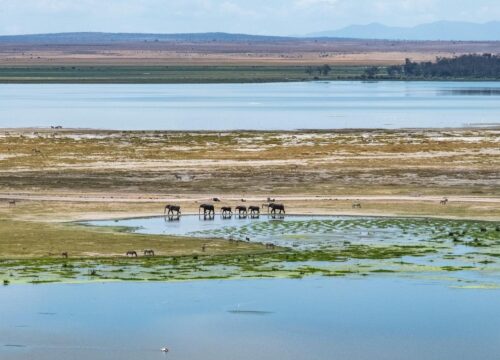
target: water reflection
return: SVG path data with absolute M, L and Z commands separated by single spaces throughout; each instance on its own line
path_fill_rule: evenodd
M 169 223 L 167 222 L 175 222 L 180 221 L 181 216 L 179 215 L 168 215 L 164 217 L 165 221 L 165 222 Z
M 464 88 L 448 89 L 439 91 L 439 94 L 444 95 L 468 96 L 500 96 L 500 88 L 496 87 L 497 88 Z

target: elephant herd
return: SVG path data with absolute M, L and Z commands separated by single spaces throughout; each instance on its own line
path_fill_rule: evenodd
M 244 216 L 248 215 L 252 216 L 256 216 L 260 215 L 261 209 L 267 208 L 267 213 L 274 214 L 285 214 L 285 206 L 274 202 L 270 202 L 262 205 L 261 207 L 257 206 L 244 206 L 240 205 L 235 207 L 235 212 L 240 216 Z M 203 215 L 208 217 L 215 216 L 215 206 L 212 204 L 201 204 L 199 207 L 199 216 L 203 211 Z M 181 210 L 180 206 L 172 205 L 165 206 L 164 214 L 170 216 L 181 216 Z M 228 206 L 224 206 L 220 208 L 222 216 L 232 216 L 233 212 L 233 208 Z

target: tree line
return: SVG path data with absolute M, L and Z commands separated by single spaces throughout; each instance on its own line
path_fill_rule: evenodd
M 463 55 L 451 58 L 437 57 L 435 61 L 415 62 L 407 58 L 404 64 L 385 67 L 371 66 L 361 69 L 358 73 L 342 76 L 336 73 L 334 77 L 349 79 L 378 80 L 417 80 L 422 79 L 426 80 L 439 79 L 500 79 L 500 56 L 487 53 L 485 54 L 475 54 Z M 305 69 L 306 73 L 315 79 L 326 78 L 333 78 L 329 75 L 334 69 L 327 64 L 319 66 L 310 66 Z
M 406 58 L 404 65 L 396 65 L 385 68 L 374 67 L 370 67 L 365 70 L 363 77 L 369 79 L 383 78 L 396 79 L 447 79 L 451 78 L 466 79 L 500 79 L 500 56 L 489 54 L 471 54 L 450 58 L 438 57 L 435 62 L 414 62 Z

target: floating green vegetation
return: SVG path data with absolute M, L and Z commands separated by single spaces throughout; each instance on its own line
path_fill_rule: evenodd
M 437 277 L 450 282 L 455 286 L 470 288 L 484 286 L 491 289 L 500 284 L 500 232 L 497 224 L 484 222 L 434 219 L 374 218 L 349 218 L 334 217 L 305 220 L 291 218 L 285 221 L 269 221 L 251 222 L 239 227 L 229 227 L 196 233 L 197 236 L 235 237 L 250 236 L 254 239 L 281 245 L 273 250 L 255 254 L 239 254 L 128 258 L 64 259 L 44 258 L 29 260 L 0 260 L 0 278 L 6 285 L 12 283 L 31 283 L 103 281 L 175 281 L 244 278 L 302 278 L 306 276 L 388 276 Z

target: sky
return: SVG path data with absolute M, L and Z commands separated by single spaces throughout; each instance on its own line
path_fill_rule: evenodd
M 0 35 L 85 31 L 174 33 L 187 32 L 210 32 L 214 31 L 274 35 L 300 35 L 314 32 L 338 29 L 353 24 L 366 24 L 374 22 L 397 26 L 409 26 L 441 20 L 484 22 L 500 20 L 500 0 L 0 0 Z

